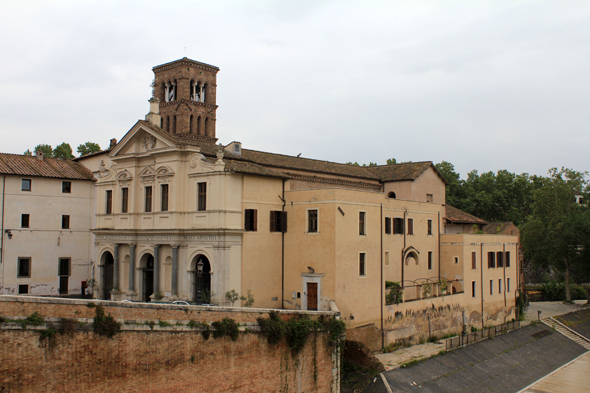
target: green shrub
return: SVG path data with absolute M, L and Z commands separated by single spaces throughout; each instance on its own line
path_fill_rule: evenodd
M 195 328 L 199 326 L 199 325 L 195 320 L 191 320 L 189 321 L 187 326 L 194 329 Z
M 79 326 L 78 322 L 72 319 L 65 318 L 61 318 L 60 322 L 59 333 L 63 335 L 67 335 L 72 338 Z
M 225 318 L 220 321 L 213 322 L 212 325 L 215 329 L 213 333 L 213 338 L 219 338 L 224 336 L 228 336 L 233 340 L 231 341 L 236 341 L 238 337 L 239 333 L 239 324 L 234 321 L 233 319 L 229 318 Z
M 271 311 L 269 314 L 269 318 L 257 318 L 257 321 L 260 327 L 262 334 L 267 337 L 268 343 L 274 345 L 279 343 L 282 339 L 285 333 L 286 324 L 279 316 L 277 312 Z
M 398 282 L 386 281 L 386 289 L 389 289 L 389 291 L 386 295 L 386 304 L 397 304 L 401 302 L 402 300 L 402 291 L 401 284 Z
M 98 305 L 100 306 L 96 306 L 95 311 L 96 314 L 94 318 L 93 327 L 94 332 L 100 335 L 106 336 L 110 338 L 120 330 L 121 324 L 115 321 L 115 319 L 110 315 L 105 315 L 103 306 Z
M 556 301 L 565 300 L 565 283 L 552 280 L 548 280 L 544 282 L 541 290 L 542 294 L 543 300 L 548 301 Z M 579 285 L 574 284 L 570 284 L 571 300 L 583 299 L 587 299 L 587 293 L 585 289 Z
M 159 319 L 159 323 L 158 323 L 160 327 L 167 327 L 172 325 L 169 322 L 160 320 Z
M 304 347 L 310 332 L 311 325 L 311 321 L 306 318 L 291 318 L 288 322 L 286 326 L 285 334 L 287 343 L 290 349 L 295 353 L 299 353 Z

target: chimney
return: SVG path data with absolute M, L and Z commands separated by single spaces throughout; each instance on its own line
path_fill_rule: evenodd
M 115 147 L 117 143 L 117 139 L 116 138 L 112 138 L 111 140 L 110 138 L 110 144 L 109 149 L 111 149 Z
M 37 151 L 36 154 L 37 159 L 43 161 L 44 155 L 42 151 Z
M 149 100 L 150 106 L 150 112 L 146 115 L 145 120 L 149 122 L 151 124 L 158 127 L 161 127 L 161 119 L 159 107 L 159 99 L 153 97 Z

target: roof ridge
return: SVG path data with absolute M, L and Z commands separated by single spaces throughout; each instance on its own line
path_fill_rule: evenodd
M 426 160 L 428 161 L 423 161 L 407 162 L 391 164 L 377 165 L 370 166 L 373 168 L 378 167 L 389 167 L 397 165 L 404 165 L 419 164 L 430 163 L 434 165 L 432 161 Z
M 242 148 L 242 151 L 250 151 L 260 153 L 269 154 L 288 157 L 313 161 L 326 162 L 333 164 L 335 164 L 347 166 L 357 166 L 352 164 L 342 163 L 334 161 L 323 160 L 312 158 L 303 157 L 279 153 L 268 152 L 259 150 L 250 149 Z M 360 165 L 357 167 L 363 168 L 367 168 Z

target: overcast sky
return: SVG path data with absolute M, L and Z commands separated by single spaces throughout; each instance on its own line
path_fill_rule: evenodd
M 65 141 L 74 148 L 89 140 L 107 148 L 110 137 L 120 139 L 149 109 L 153 66 L 185 57 L 189 58 L 218 66 L 217 136 L 222 144 L 240 140 L 245 148 L 334 161 L 385 164 L 385 160 L 451 162 L 464 179 L 472 168 L 482 172 L 506 169 L 512 172 L 545 175 L 550 167 L 564 166 L 583 171 L 589 170 L 590 76 L 590 2 L 586 1 L 253 1 L 52 1 L 0 0 L 0 127 L 2 152 L 21 153 L 42 142 L 55 146 Z

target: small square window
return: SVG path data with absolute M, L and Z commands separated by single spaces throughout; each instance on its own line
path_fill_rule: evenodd
M 30 278 L 31 274 L 31 259 L 29 258 L 18 258 L 18 267 L 17 278 Z
M 430 202 L 429 203 L 433 202 L 433 194 L 426 194 L 426 202 Z
M 287 212 L 279 211 L 270 211 L 270 232 L 287 232 Z
M 62 193 L 71 193 L 71 182 L 69 181 L 63 181 L 62 184 Z
M 32 180 L 30 179 L 22 179 L 22 186 L 21 190 L 24 191 L 31 191 Z
M 21 214 L 21 228 L 30 228 L 30 215 L 28 214 Z
M 456 264 L 460 263 L 459 262 L 459 257 L 454 257 L 453 259 L 453 263 Z
M 28 294 L 29 292 L 29 285 L 25 284 L 20 284 L 18 287 L 18 294 Z
M 68 215 L 62 215 L 62 229 L 70 229 L 70 216 Z

